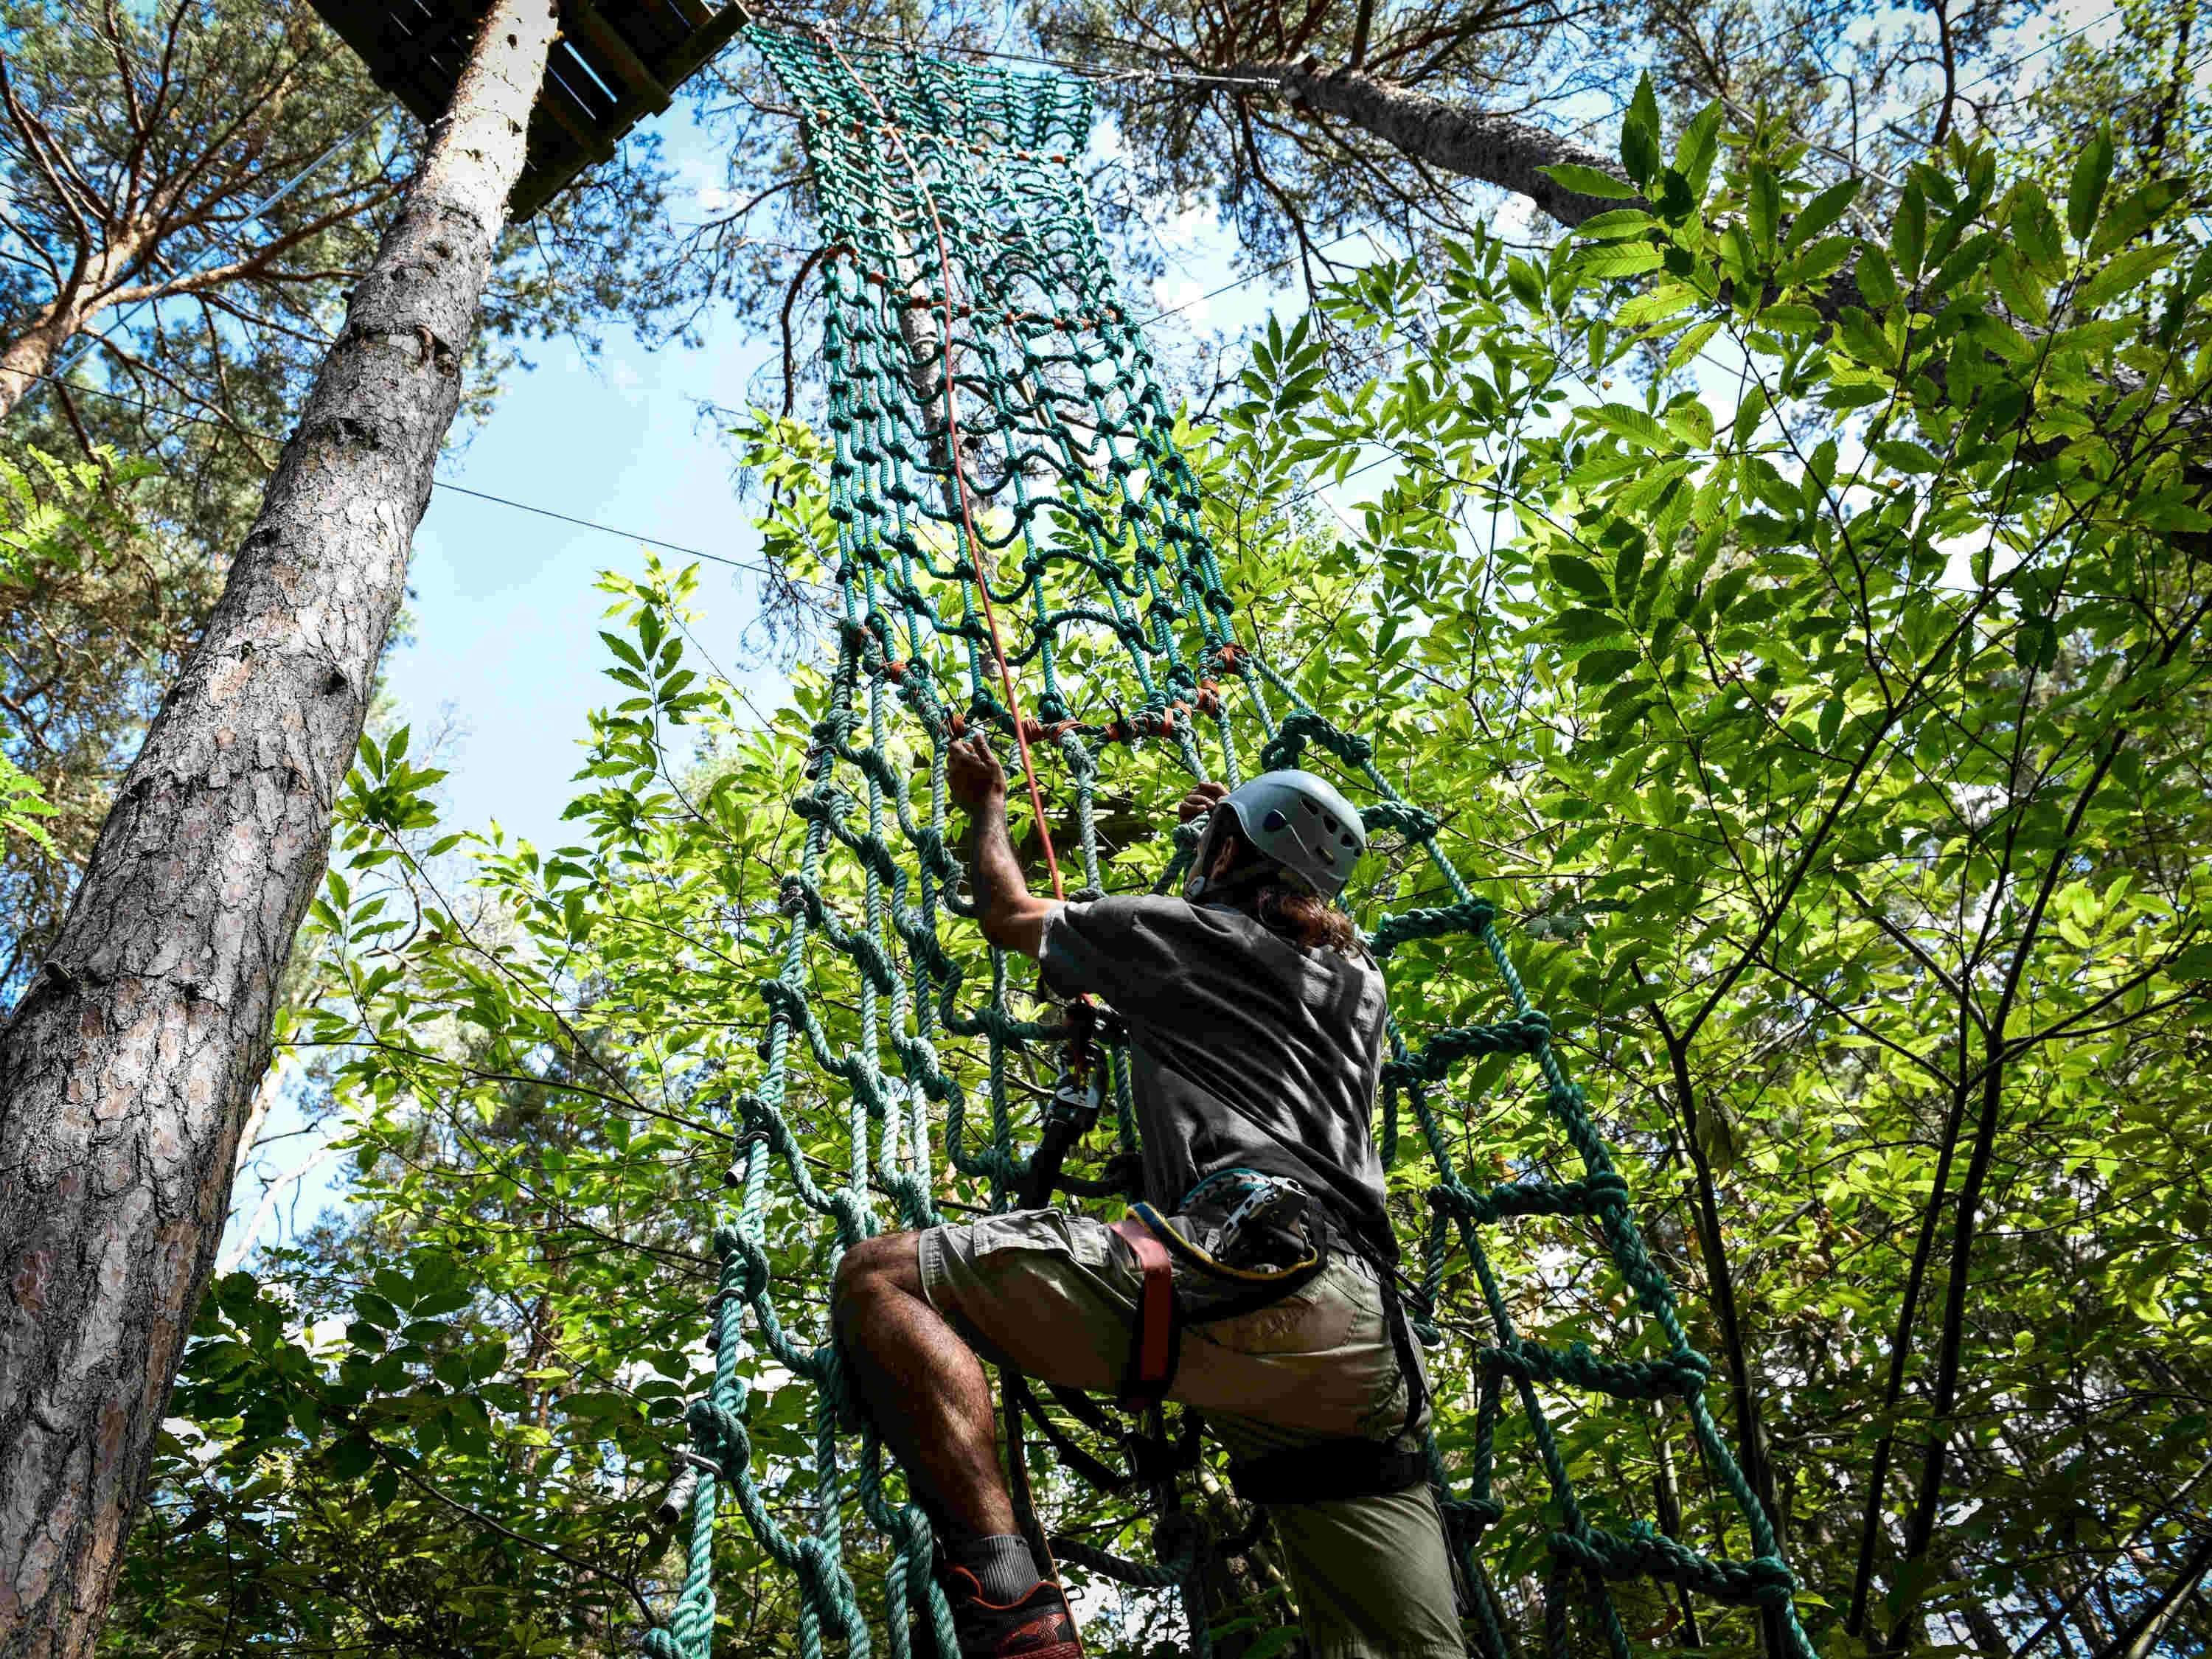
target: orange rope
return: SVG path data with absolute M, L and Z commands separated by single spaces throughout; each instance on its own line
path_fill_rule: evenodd
M 975 526 L 971 501 L 960 459 L 961 434 L 957 416 L 953 351 L 954 308 L 949 248 L 941 220 L 917 163 L 885 107 L 824 30 L 810 31 L 825 46 L 872 104 L 910 173 L 919 198 L 928 211 L 938 246 L 944 290 L 943 385 L 947 428 L 947 463 L 957 489 L 969 564 L 981 593 L 994 654 L 1012 720 L 1020 762 L 1046 859 L 1054 899 L 1065 899 L 1065 891 L 1010 666 L 1002 643 L 983 564 L 982 544 Z

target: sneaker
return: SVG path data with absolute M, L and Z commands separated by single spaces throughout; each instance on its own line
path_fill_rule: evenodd
M 1018 1601 L 1005 1607 L 985 1601 L 975 1577 L 961 1568 L 945 1569 L 942 1580 L 951 1607 L 962 1659 L 1085 1659 L 1078 1629 L 1062 1588 L 1052 1580 L 1042 1580 Z

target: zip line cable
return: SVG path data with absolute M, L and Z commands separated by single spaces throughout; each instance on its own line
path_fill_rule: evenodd
M 788 573 L 769 562 L 740 559 L 682 544 L 659 536 L 625 531 L 602 522 L 434 477 L 434 488 L 654 547 L 679 555 L 786 580 L 793 580 Z M 145 414 L 167 414 L 184 422 L 240 434 L 263 442 L 283 445 L 287 439 L 233 422 L 179 411 L 167 410 L 142 398 L 70 381 L 52 374 L 26 371 L 26 377 L 131 407 Z

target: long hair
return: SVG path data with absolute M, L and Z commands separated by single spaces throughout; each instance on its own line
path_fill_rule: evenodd
M 1328 948 L 1346 956 L 1358 955 L 1361 948 L 1357 927 L 1350 915 L 1289 879 L 1270 880 L 1261 872 L 1279 871 L 1279 866 L 1263 858 L 1240 836 L 1231 830 L 1223 844 L 1232 854 L 1229 881 L 1238 883 L 1235 896 L 1270 931 L 1305 950 Z

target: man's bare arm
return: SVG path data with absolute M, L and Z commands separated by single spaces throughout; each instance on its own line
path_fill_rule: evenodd
M 969 817 L 968 860 L 970 888 L 977 907 L 977 921 L 987 939 L 994 945 L 1035 957 L 1040 951 L 1044 922 L 1054 904 L 1030 892 L 1012 845 L 1006 817 L 1006 777 L 1002 766 L 981 732 L 951 744 L 947 751 L 947 788 L 953 800 Z

